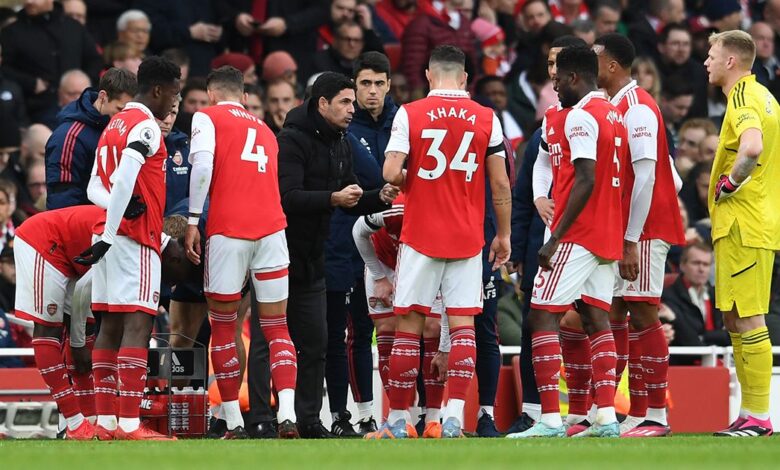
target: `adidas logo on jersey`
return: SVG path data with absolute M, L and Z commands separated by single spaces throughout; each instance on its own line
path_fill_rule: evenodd
M 112 375 L 111 375 L 101 379 L 101 383 L 111 384 L 116 385 L 116 380 L 114 376 Z
M 279 351 L 274 357 L 294 357 L 294 355 L 291 351 L 287 350 L 281 350 L 283 351 Z
M 548 136 L 554 135 L 555 132 L 553 127 L 550 127 L 549 129 Z
M 417 368 L 413 368 L 401 374 L 402 377 L 412 378 L 416 378 L 419 374 L 419 373 Z
M 468 357 L 464 359 L 459 361 L 456 361 L 454 365 L 459 366 L 463 366 L 472 367 L 476 366 L 474 360 L 470 357 Z
M 238 361 L 237 357 L 233 356 L 230 360 L 223 364 L 223 367 L 233 367 L 239 365 L 239 361 Z

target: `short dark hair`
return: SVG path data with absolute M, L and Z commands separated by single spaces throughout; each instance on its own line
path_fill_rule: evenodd
M 598 59 L 594 51 L 587 46 L 573 46 L 562 49 L 557 56 L 556 63 L 558 76 L 564 73 L 575 73 L 579 76 L 587 80 L 595 82 L 598 75 Z
M 568 35 L 573 35 L 574 31 L 572 27 L 554 21 L 550 21 L 542 28 L 538 35 L 537 40 L 537 44 L 551 44 L 559 38 Z
M 692 36 L 691 32 L 687 25 L 683 23 L 669 23 L 663 28 L 659 35 L 658 40 L 658 44 L 664 44 L 668 39 L 672 31 L 683 31 L 690 36 Z
M 340 22 L 334 26 L 333 30 L 336 35 L 340 36 L 339 31 L 345 28 L 356 28 L 354 27 L 360 28 L 361 32 L 364 36 L 363 29 L 360 24 L 353 20 L 347 20 Z
M 258 96 L 261 100 L 264 100 L 265 95 L 264 91 L 262 87 L 258 85 L 254 85 L 244 84 L 244 92 L 249 95 L 254 95 Z
M 311 91 L 311 97 L 314 102 L 318 101 L 322 96 L 329 102 L 343 90 L 348 89 L 355 91 L 356 87 L 355 83 L 349 78 L 342 74 L 334 72 L 323 72 L 316 80 L 312 86 Z
M 155 86 L 162 85 L 168 85 L 181 78 L 181 74 L 180 67 L 168 59 L 157 56 L 149 56 L 143 60 L 138 69 L 138 84 L 139 92 L 146 93 Z
M 138 91 L 138 83 L 135 74 L 125 69 L 111 67 L 100 79 L 98 89 L 106 92 L 109 100 L 115 100 L 126 94 L 132 97 L 136 95 Z
M 663 81 L 661 95 L 665 98 L 671 100 L 683 96 L 694 95 L 694 88 L 690 79 L 687 79 L 679 75 L 672 75 Z
M 491 83 L 498 82 L 503 84 L 503 79 L 495 75 L 488 75 L 481 78 L 476 82 L 475 87 L 475 95 L 484 95 L 484 90 L 487 85 Z
M 243 73 L 236 68 L 228 65 L 225 65 L 210 72 L 206 80 L 207 88 L 220 89 L 230 92 L 242 94 L 244 93 L 244 80 Z
M 193 78 L 188 78 L 185 87 L 182 89 L 181 94 L 182 98 L 186 98 L 189 93 L 194 90 L 203 91 L 207 91 L 207 86 L 206 79 L 199 77 L 191 77 Z
M 446 64 L 459 66 L 465 68 L 466 57 L 463 51 L 458 47 L 451 45 L 442 45 L 435 47 L 431 53 L 429 61 L 429 66 L 434 63 L 441 64 Z
M 593 16 L 594 18 L 598 17 L 603 9 L 610 9 L 616 12 L 621 13 L 622 9 L 619 3 L 615 0 L 599 0 L 596 4 L 594 9 L 592 11 L 594 12 Z
M 521 11 L 524 12 L 528 6 L 534 3 L 539 3 L 543 5 L 544 5 L 545 9 L 549 12 L 551 11 L 547 0 L 527 0 L 523 5 L 521 8 Z
M 370 70 L 377 73 L 385 73 L 389 80 L 390 77 L 390 68 L 391 68 L 389 60 L 387 56 L 379 52 L 373 51 L 362 53 L 354 62 L 353 69 L 353 76 L 355 80 L 362 70 Z
M 557 38 L 551 43 L 550 48 L 565 48 L 575 46 L 587 46 L 587 44 L 582 38 L 572 35 L 565 35 Z
M 176 48 L 171 48 L 164 50 L 161 54 L 161 56 L 170 60 L 179 66 L 188 66 L 190 63 L 190 58 L 184 50 Z
M 635 48 L 632 42 L 626 37 L 617 33 L 608 33 L 596 39 L 595 44 L 603 46 L 605 52 L 619 64 L 622 68 L 627 69 L 631 67 L 636 56 Z

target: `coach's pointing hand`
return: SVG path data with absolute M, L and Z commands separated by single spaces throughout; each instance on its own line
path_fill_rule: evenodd
M 185 235 L 184 245 L 187 258 L 195 265 L 199 265 L 201 256 L 200 241 L 200 233 L 197 225 L 188 225 Z
M 636 242 L 632 242 L 625 240 L 623 247 L 623 255 L 618 264 L 621 278 L 633 282 L 638 278 L 639 266 L 638 250 Z

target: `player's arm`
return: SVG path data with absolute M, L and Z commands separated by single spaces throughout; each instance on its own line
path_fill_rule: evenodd
M 383 176 L 385 181 L 393 185 L 403 188 L 405 183 L 406 173 L 404 169 L 404 164 L 409 153 L 410 147 L 409 119 L 405 107 L 401 106 L 395 116 L 392 127 L 391 136 L 385 151 L 385 160 L 383 168 Z
M 90 201 L 97 206 L 103 209 L 107 209 L 110 197 L 110 194 L 106 187 L 104 186 L 97 173 L 98 158 L 97 154 L 93 164 L 93 167 L 87 189 L 87 196 Z
M 739 139 L 739 143 L 735 163 L 729 175 L 720 175 L 715 190 L 715 202 L 727 198 L 735 193 L 741 185 L 748 182 L 751 174 L 757 166 L 759 157 L 763 150 L 763 137 L 761 129 L 761 120 L 759 111 L 761 104 L 749 102 L 744 106 L 736 109 L 732 121 L 735 132 Z
M 536 160 L 533 166 L 532 179 L 533 203 L 543 221 L 548 227 L 552 224 L 552 220 L 554 215 L 554 202 L 549 197 L 553 179 L 553 174 L 546 134 L 547 134 L 546 117 L 544 117 L 542 125 L 542 130 L 541 139 Z
M 488 260 L 494 262 L 493 269 L 497 269 L 509 260 L 511 252 L 511 243 L 510 239 L 511 229 L 511 207 L 512 197 L 510 184 L 506 169 L 506 151 L 503 139 L 503 133 L 500 122 L 494 113 L 490 139 L 487 148 L 486 168 L 492 195 L 492 202 L 496 217 L 497 227 L 497 234 L 491 245 Z
M 373 280 L 375 281 L 386 277 L 380 266 L 380 262 L 376 256 L 375 251 L 370 239 L 371 235 L 379 230 L 385 225 L 384 220 L 383 213 L 377 213 L 358 218 L 353 227 L 352 234 L 357 248 Z
M 196 112 L 193 116 L 189 160 L 192 166 L 190 178 L 189 193 L 189 214 L 188 225 L 198 225 L 212 180 L 216 139 L 214 125 L 209 116 L 201 112 Z

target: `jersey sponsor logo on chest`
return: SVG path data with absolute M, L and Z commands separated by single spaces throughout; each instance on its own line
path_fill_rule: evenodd
M 551 143 L 549 146 L 549 152 L 551 160 L 554 166 L 560 166 L 561 161 L 563 154 L 562 143 Z
M 431 123 L 438 119 L 452 117 L 464 120 L 469 122 L 474 126 L 476 122 L 476 115 L 463 108 L 459 107 L 456 109 L 453 105 L 448 107 L 439 107 L 431 110 L 426 113 L 430 120 Z

